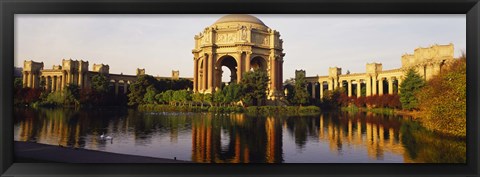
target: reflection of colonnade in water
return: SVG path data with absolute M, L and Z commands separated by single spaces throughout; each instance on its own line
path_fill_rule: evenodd
M 282 149 L 282 132 L 281 121 L 277 118 L 272 117 L 249 119 L 243 114 L 230 114 L 228 118 L 217 118 L 208 116 L 198 119 L 192 121 L 192 161 L 199 162 L 232 163 L 244 163 L 255 162 L 276 163 L 283 162 Z M 222 144 L 222 139 L 228 141 Z M 261 120 L 263 123 L 256 122 Z M 226 143 L 226 147 L 222 146 Z
M 68 122 L 67 123 L 69 115 L 65 115 L 64 110 L 47 110 L 36 113 L 31 110 L 25 114 L 23 114 L 25 117 L 23 121 L 19 122 L 19 134 L 18 141 L 27 141 L 31 140 L 35 138 L 36 142 L 42 142 L 48 144 L 79 147 L 83 145 L 83 139 L 80 138 L 83 130 L 82 126 L 80 120 L 73 124 Z M 51 137 L 57 137 L 53 139 Z M 54 139 L 59 141 L 53 141 Z M 37 121 L 42 121 L 41 123 Z
M 70 111 L 62 109 L 58 109 L 48 110 L 50 109 L 34 110 L 29 109 L 16 112 L 16 116 L 20 119 L 17 126 L 18 127 L 17 138 L 18 141 L 28 141 L 33 140 L 39 143 L 72 147 L 79 147 L 84 148 L 87 143 L 90 149 L 98 149 L 101 143 L 97 137 L 102 133 L 98 128 L 103 126 L 101 120 L 93 120 L 89 118 L 98 116 L 80 111 Z M 108 132 L 127 133 L 130 125 L 129 119 L 125 120 L 120 119 L 117 121 L 109 122 L 107 129 L 101 131 Z
M 384 125 L 375 121 L 371 112 L 367 114 L 363 123 L 360 117 L 355 119 L 349 118 L 340 118 L 342 123 L 339 124 L 346 124 L 346 126 L 336 125 L 322 114 L 319 120 L 319 141 L 325 140 L 329 142 L 329 147 L 332 152 L 339 152 L 342 148 L 344 144 L 349 145 L 366 147 L 368 155 L 371 159 L 383 159 L 385 151 L 389 151 L 395 154 L 404 155 L 404 162 L 411 162 L 402 144 L 402 134 L 398 125 Z

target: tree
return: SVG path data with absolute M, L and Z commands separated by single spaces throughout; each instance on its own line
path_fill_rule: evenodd
M 240 100 L 242 96 L 242 90 L 241 85 L 234 83 L 232 83 L 226 86 L 222 89 L 222 93 L 224 97 L 224 103 L 228 103 L 231 104 L 240 101 Z
M 69 84 L 65 87 L 64 92 L 64 104 L 70 105 L 74 104 L 75 106 L 79 105 L 80 90 L 78 86 L 74 84 Z
M 248 105 L 255 105 L 259 106 L 263 105 L 266 101 L 267 94 L 266 96 L 266 94 L 268 86 L 268 78 L 267 73 L 261 70 L 257 70 L 255 71 L 250 71 L 245 73 L 242 79 L 241 83 L 242 87 L 242 91 L 244 94 L 243 101 Z
M 299 73 L 295 79 L 295 83 L 293 93 L 294 94 L 293 99 L 293 103 L 297 105 L 303 105 L 308 103 L 309 99 L 309 95 L 307 91 L 306 84 L 305 76 L 303 73 Z
M 465 58 L 458 59 L 450 66 L 443 70 L 441 74 L 432 77 L 426 84 L 417 94 L 419 104 L 419 108 L 424 115 L 422 117 L 422 121 L 427 128 L 441 133 L 464 137 L 466 136 L 466 86 L 466 62 Z
M 23 79 L 21 78 L 15 78 L 14 82 L 14 86 L 15 90 L 19 90 L 23 88 Z
M 147 87 L 152 86 L 156 89 L 158 90 L 159 86 L 158 82 L 153 76 L 147 75 L 142 75 L 138 77 L 137 81 L 130 85 L 130 92 L 128 95 L 128 105 L 131 106 L 135 106 L 139 104 L 143 104 L 144 102 L 144 96 L 147 91 Z
M 92 83 L 92 88 L 95 92 L 102 93 L 106 93 L 108 91 L 109 87 L 109 83 L 107 78 L 102 74 L 97 74 L 92 77 L 91 85 Z
M 400 101 L 402 104 L 403 109 L 411 110 L 419 108 L 418 107 L 418 100 L 415 95 L 425 84 L 425 82 L 422 77 L 418 74 L 417 74 L 415 70 L 411 69 L 410 68 L 407 72 L 405 79 L 401 84 L 400 87 Z
M 174 91 L 172 90 L 168 90 L 162 93 L 162 100 L 163 100 L 171 105 L 174 104 L 175 104 L 175 100 L 173 98 Z
M 224 90 L 217 90 L 213 95 L 213 100 L 216 105 L 220 105 L 225 102 L 225 98 L 226 100 L 224 93 L 225 93 Z
M 204 94 L 200 93 L 193 93 L 192 97 L 192 101 L 196 102 L 201 104 L 201 108 L 203 108 L 204 100 Z
M 211 105 L 209 106 L 214 106 L 212 105 L 213 103 L 213 95 L 209 93 L 205 93 L 207 94 L 204 94 L 203 98 L 206 103 L 207 101 L 207 103 Z
M 157 101 L 155 97 L 156 96 L 158 92 L 156 88 L 152 85 L 151 85 L 147 87 L 146 92 L 144 96 L 143 102 L 144 101 L 145 103 L 154 104 L 157 102 Z
M 328 108 L 337 108 L 341 106 L 341 105 L 346 101 L 341 99 L 346 99 L 341 96 L 344 95 L 343 97 L 347 97 L 343 92 L 344 89 L 342 88 L 337 88 L 332 91 L 329 90 L 324 92 L 324 95 L 322 99 L 322 106 Z

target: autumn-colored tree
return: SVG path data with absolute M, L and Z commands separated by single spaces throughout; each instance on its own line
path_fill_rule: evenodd
M 466 60 L 464 56 L 462 58 L 455 61 L 452 65 L 447 68 L 439 75 L 435 76 L 427 82 L 425 87 L 419 91 L 417 95 L 419 102 L 419 108 L 424 113 L 422 117 L 424 124 L 427 128 L 432 129 L 439 132 L 456 136 L 466 136 Z

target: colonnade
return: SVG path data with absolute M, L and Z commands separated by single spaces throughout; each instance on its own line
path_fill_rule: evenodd
M 129 86 L 131 82 L 130 81 L 122 80 L 111 80 L 110 82 L 112 83 L 115 91 L 115 95 L 118 95 L 120 93 L 119 90 L 120 87 L 123 87 L 123 94 L 127 94 Z
M 373 77 L 369 75 L 366 75 L 362 77 L 357 76 L 353 77 L 343 77 L 335 78 L 319 77 L 318 80 L 308 80 L 308 91 L 310 92 L 310 96 L 315 99 L 318 98 L 323 98 L 326 91 L 332 91 L 338 88 L 343 88 L 349 97 L 354 96 L 358 97 L 363 96 L 381 95 L 388 94 L 398 94 L 400 91 L 399 87 L 402 81 L 402 76 L 381 76 Z M 362 96 L 362 88 L 365 88 L 365 92 Z
M 29 71 L 23 71 L 23 87 L 36 88 L 38 88 L 39 84 L 39 74 L 41 73 Z
M 47 91 L 52 92 L 59 91 L 63 90 L 63 88 L 70 84 L 72 84 L 76 85 L 81 89 L 89 86 L 89 78 L 87 77 L 87 73 L 83 72 L 81 73 L 77 73 L 69 71 L 53 71 L 51 72 L 47 71 L 43 71 L 41 76 L 41 80 L 42 80 L 44 85 L 43 86 Z M 31 87 L 34 88 L 38 88 L 38 84 L 37 87 Z

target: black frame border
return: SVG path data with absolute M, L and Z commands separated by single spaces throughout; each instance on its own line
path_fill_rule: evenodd
M 199 1 L 191 0 L 143 0 L 139 1 L 127 0 L 106 0 L 100 1 L 88 0 L 84 1 L 74 0 L 0 0 L 0 57 L 0 174 L 4 176 L 151 176 L 262 176 L 412 176 L 479 176 L 479 130 L 478 112 L 480 96 L 478 93 L 480 80 L 479 50 L 480 34 L 480 5 L 479 0 L 350 0 L 276 0 L 203 0 Z M 467 22 L 467 143 L 467 164 L 318 164 L 171 164 L 75 164 L 53 163 L 14 163 L 13 150 L 13 95 L 14 27 L 14 14 L 182 14 L 184 13 L 197 14 L 215 13 L 219 14 L 230 13 L 279 14 L 312 14 L 316 13 L 327 14 L 466 14 Z

